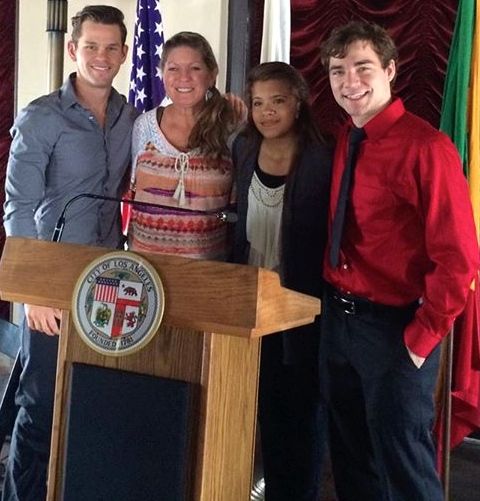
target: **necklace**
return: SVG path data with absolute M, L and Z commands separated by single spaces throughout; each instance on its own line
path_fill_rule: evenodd
M 279 206 L 283 201 L 284 192 L 285 188 L 285 183 L 276 188 L 270 188 L 265 186 L 258 178 L 257 174 L 254 172 L 251 183 L 250 187 L 250 191 L 258 202 L 265 207 L 273 208 Z

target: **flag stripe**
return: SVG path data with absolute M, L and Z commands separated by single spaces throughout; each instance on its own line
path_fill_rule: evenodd
M 469 167 L 468 171 L 469 177 L 470 193 L 477 232 L 477 239 L 480 235 L 480 30 L 478 21 L 475 26 L 472 55 L 470 86 L 470 104 L 469 151 Z M 476 12 L 475 16 L 476 20 L 480 20 L 480 2 L 476 1 Z
M 468 90 L 470 74 L 474 20 L 474 14 L 471 0 L 459 2 L 454 32 L 451 44 L 444 89 L 440 125 L 440 129 L 450 136 L 456 146 L 462 160 L 465 173 L 468 173 L 468 158 L 467 121 Z
M 110 285 L 101 284 L 97 284 L 95 290 L 95 300 L 98 301 L 110 303 L 115 303 L 117 297 L 118 291 L 118 287 Z

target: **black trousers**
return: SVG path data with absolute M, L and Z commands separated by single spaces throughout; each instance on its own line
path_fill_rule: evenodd
M 21 353 L 21 359 L 23 367 L 19 388 L 16 395 L 16 402 L 19 407 L 19 411 L 15 422 L 7 465 L 4 489 L 2 497 L 2 501 L 43 501 L 46 497 L 47 473 L 50 449 L 58 342 L 58 336 L 51 336 L 28 329 L 25 321 L 23 327 Z
M 432 438 L 434 411 L 433 397 L 439 363 L 439 348 L 435 349 L 419 370 L 412 362 L 403 341 L 404 329 L 414 316 L 414 308 L 382 313 L 367 311 L 348 314 L 329 292 L 324 299 L 322 315 L 322 338 L 320 352 L 320 373 L 324 380 L 323 389 L 328 402 L 330 450 L 337 494 L 340 501 L 435 501 L 443 499 L 442 489 L 435 467 L 435 450 Z
M 318 378 L 318 361 L 316 356 L 302 364 L 286 364 L 282 362 L 283 354 L 282 337 L 280 333 L 263 337 L 262 343 L 259 391 L 259 420 L 265 483 L 265 501 L 318 501 L 320 491 L 321 464 L 326 444 L 326 415 L 323 402 L 320 400 Z

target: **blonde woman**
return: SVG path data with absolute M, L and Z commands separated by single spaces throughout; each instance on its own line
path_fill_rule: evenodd
M 227 227 L 212 213 L 225 207 L 230 203 L 233 179 L 232 164 L 227 141 L 236 124 L 236 114 L 230 102 L 221 95 L 215 85 L 218 68 L 211 46 L 202 35 L 191 32 L 180 32 L 166 42 L 163 49 L 161 65 L 165 88 L 171 104 L 151 110 L 138 118 L 134 126 L 132 141 L 133 169 L 132 186 L 135 193 L 135 200 L 159 204 L 168 208 L 134 206 L 129 227 L 129 247 L 133 250 L 180 255 L 193 258 L 224 259 L 226 254 Z

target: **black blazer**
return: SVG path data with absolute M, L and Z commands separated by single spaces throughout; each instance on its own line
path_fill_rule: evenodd
M 287 178 L 282 216 L 280 260 L 280 276 L 282 286 L 320 298 L 323 291 L 323 259 L 327 238 L 327 217 L 329 202 L 332 150 L 324 145 L 308 144 L 303 147 L 296 164 Z M 260 141 L 251 142 L 244 135 L 239 135 L 234 142 L 232 150 L 237 196 L 237 207 L 238 221 L 235 226 L 233 244 L 233 261 L 239 263 L 248 263 L 249 245 L 246 236 L 246 224 L 248 205 L 248 192 L 259 153 Z M 318 316 L 313 324 L 289 330 L 283 332 L 284 363 L 297 363 L 309 360 L 316 360 L 320 330 Z

